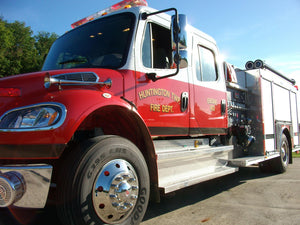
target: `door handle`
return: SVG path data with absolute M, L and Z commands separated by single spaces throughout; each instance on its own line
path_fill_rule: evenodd
M 226 100 L 222 99 L 221 102 L 221 115 L 225 115 L 226 113 Z
M 188 106 L 188 99 L 189 97 L 188 92 L 183 92 L 181 95 L 181 111 L 184 112 L 187 110 Z

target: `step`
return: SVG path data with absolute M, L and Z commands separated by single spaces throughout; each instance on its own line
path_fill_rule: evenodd
M 154 141 L 158 162 L 158 167 L 159 187 L 164 191 L 162 192 L 167 193 L 208 180 L 236 172 L 239 168 L 228 166 L 228 161 L 230 154 L 233 150 L 233 146 L 209 146 L 207 140 L 202 140 L 190 139 L 188 140 Z M 202 146 L 198 144 L 202 142 Z M 194 144 L 196 140 L 197 145 Z
M 230 166 L 243 167 L 245 167 L 260 163 L 261 162 L 274 158 L 281 156 L 278 154 L 280 153 L 275 152 L 274 153 L 270 153 L 266 156 L 250 156 L 238 158 L 233 159 L 229 159 L 228 161 Z
M 229 152 L 233 150 L 233 146 L 209 146 L 209 140 L 207 139 L 181 139 L 177 140 L 159 140 L 154 141 L 154 144 L 156 153 L 158 160 L 165 159 L 165 158 L 170 159 L 170 158 L 187 157 L 191 157 L 196 155 L 211 154 L 216 154 L 224 152 Z
M 296 146 L 295 147 L 292 151 L 293 152 L 295 152 L 300 151 L 300 146 L 298 145 Z

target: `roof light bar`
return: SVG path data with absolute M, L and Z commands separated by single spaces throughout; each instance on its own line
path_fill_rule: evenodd
M 113 5 L 112 6 L 93 14 L 76 22 L 71 25 L 72 28 L 75 28 L 81 25 L 100 17 L 116 11 L 128 8 L 140 6 L 148 6 L 148 4 L 146 0 L 124 0 L 120 2 Z

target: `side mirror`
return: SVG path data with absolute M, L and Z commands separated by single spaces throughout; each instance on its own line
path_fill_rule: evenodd
M 155 82 L 155 81 L 169 77 L 170 77 L 174 76 L 178 74 L 180 69 L 187 68 L 188 64 L 187 55 L 188 57 L 187 46 L 187 34 L 186 30 L 187 24 L 187 20 L 186 16 L 182 14 L 178 15 L 177 9 L 175 8 L 170 8 L 164 10 L 158 11 L 151 13 L 143 13 L 140 17 L 144 20 L 151 16 L 170 11 L 175 11 L 175 15 L 172 16 L 171 24 L 171 28 L 172 60 L 172 68 L 176 68 L 176 72 L 175 73 L 159 77 L 156 76 L 156 73 L 147 73 L 147 77 L 153 81 Z
M 181 69 L 185 68 L 188 66 L 187 55 L 187 33 L 186 29 L 187 25 L 187 19 L 186 15 L 180 14 L 178 16 L 178 19 L 176 15 L 172 16 L 171 28 L 172 52 L 173 50 L 172 59 L 172 66 L 174 63 Z

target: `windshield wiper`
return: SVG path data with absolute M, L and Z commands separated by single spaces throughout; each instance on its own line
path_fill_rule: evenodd
M 74 58 L 75 59 L 71 59 L 69 60 L 63 61 L 59 63 L 60 65 L 72 63 L 85 63 L 88 61 L 86 59 L 82 59 Z

